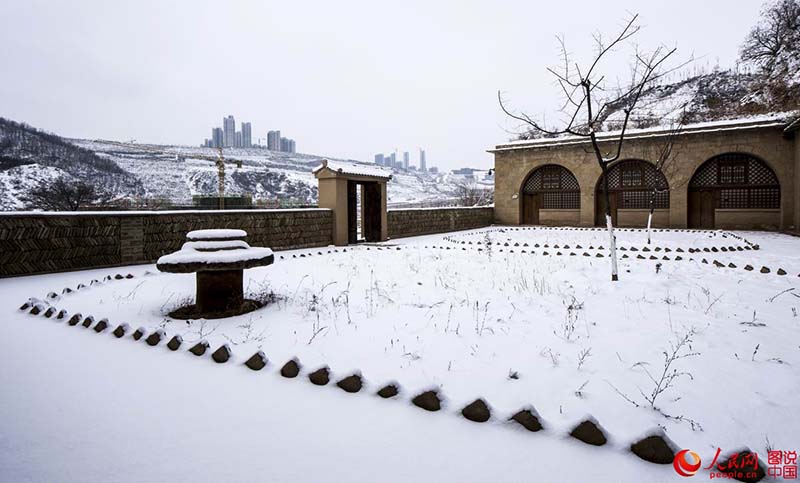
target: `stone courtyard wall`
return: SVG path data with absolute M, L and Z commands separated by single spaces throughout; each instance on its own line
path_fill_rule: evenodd
M 472 207 L 468 208 L 436 208 L 402 209 L 388 210 L 388 234 L 391 239 L 397 238 L 478 228 L 488 226 L 493 223 L 494 215 L 494 207 Z
M 236 228 L 248 231 L 248 242 L 254 246 L 264 246 L 279 250 L 324 246 L 332 243 L 333 215 L 329 209 L 301 209 L 297 210 L 273 210 L 149 212 L 0 213 L 0 277 L 96 268 L 155 262 L 162 255 L 178 250 L 184 242 L 186 233 L 191 230 L 217 228 Z

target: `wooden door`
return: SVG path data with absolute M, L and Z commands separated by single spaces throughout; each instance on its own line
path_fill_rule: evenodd
M 541 194 L 525 194 L 523 197 L 523 219 L 522 223 L 528 225 L 539 225 L 539 209 L 541 205 Z
M 364 215 L 362 232 L 366 241 L 371 242 L 376 242 L 381 240 L 381 192 L 379 183 L 365 183 L 362 202 L 364 206 L 363 211 Z
M 347 213 L 348 235 L 348 243 L 352 244 L 357 242 L 357 225 L 358 221 L 357 204 L 357 183 L 353 181 L 348 180 L 347 189 Z
M 596 191 L 596 217 L 595 226 L 606 226 L 606 219 L 605 198 L 602 191 Z M 617 197 L 615 192 L 609 192 L 609 198 L 611 209 L 612 224 L 616 227 L 617 226 Z
M 701 198 L 700 202 L 701 220 L 700 227 L 704 229 L 713 229 L 715 226 L 715 210 L 716 206 L 715 199 L 715 190 L 705 190 L 700 192 Z
M 689 191 L 688 208 L 688 228 L 699 228 L 702 223 L 702 216 L 701 193 L 700 191 Z

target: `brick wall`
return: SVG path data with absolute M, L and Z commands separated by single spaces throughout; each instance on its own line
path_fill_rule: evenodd
M 279 250 L 330 245 L 332 241 L 333 215 L 328 209 L 303 209 L 299 210 L 270 210 L 159 212 L 0 214 L 0 277 L 84 269 L 153 262 L 162 255 L 179 249 L 185 240 L 185 234 L 190 230 L 215 228 L 238 228 L 248 232 L 248 242 L 254 246 L 264 246 Z
M 432 208 L 388 210 L 388 237 L 397 238 L 462 230 L 484 227 L 493 224 L 493 207 L 481 207 L 479 208 Z

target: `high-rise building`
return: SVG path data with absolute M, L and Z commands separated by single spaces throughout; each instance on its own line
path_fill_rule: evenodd
M 279 130 L 275 131 L 269 131 L 267 134 L 267 149 L 277 151 L 281 151 L 281 140 L 280 131 Z
M 390 155 L 389 156 L 390 162 L 389 166 L 393 168 L 398 168 L 396 156 L 396 152 L 394 152 Z
M 234 142 L 234 147 L 240 148 L 243 147 L 243 135 L 241 131 L 237 131 L 236 133 L 235 131 Z
M 235 121 L 233 116 L 229 115 L 223 119 L 224 145 L 226 147 L 230 147 L 234 146 L 235 142 Z
M 377 165 L 382 166 L 384 165 L 384 155 L 382 154 L 376 154 L 374 157 L 376 166 Z
M 426 154 L 424 149 L 420 149 L 419 160 L 420 171 L 425 172 L 427 172 L 426 158 Z
M 224 146 L 224 134 L 222 129 L 217 127 L 212 129 L 211 147 L 218 148 Z
M 408 151 L 403 152 L 403 169 L 407 171 L 409 169 L 410 155 Z
M 288 150 L 287 152 L 291 153 L 295 153 L 296 151 L 296 144 L 294 140 L 293 139 L 289 139 Z
M 251 122 L 242 122 L 241 125 L 242 142 L 241 147 L 248 148 L 252 147 L 252 137 Z

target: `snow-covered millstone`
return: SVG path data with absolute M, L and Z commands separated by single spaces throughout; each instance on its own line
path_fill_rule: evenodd
M 187 241 L 179 251 L 161 257 L 157 262 L 157 267 L 161 272 L 178 273 L 196 273 L 196 294 L 195 305 L 179 308 L 170 314 L 173 318 L 219 318 L 239 315 L 260 308 L 261 304 L 256 301 L 244 299 L 243 288 L 243 270 L 272 264 L 274 260 L 273 252 L 270 248 L 250 247 L 245 241 L 247 234 L 244 230 L 209 229 L 192 231 L 187 234 Z

